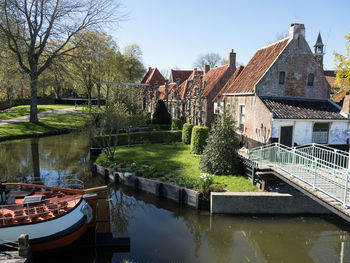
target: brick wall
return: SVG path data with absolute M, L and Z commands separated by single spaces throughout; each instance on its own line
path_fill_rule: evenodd
M 225 96 L 225 107 L 228 107 L 228 104 L 230 104 L 230 111 L 238 127 L 239 125 L 239 105 L 244 104 L 245 106 L 245 111 L 244 136 L 243 142 L 244 146 L 250 149 L 263 144 L 269 143 L 270 141 L 272 129 L 272 123 L 271 114 L 259 97 L 251 95 L 252 96 Z
M 289 97 L 303 98 L 320 99 L 329 99 L 329 86 L 324 76 L 323 70 L 317 62 L 304 37 L 300 36 L 298 39 L 294 39 L 290 42 L 282 53 L 272 65 L 268 71 L 256 86 L 256 93 L 260 96 Z M 308 73 L 314 74 L 314 85 L 311 87 L 307 85 Z M 285 84 L 279 84 L 279 71 L 285 71 Z

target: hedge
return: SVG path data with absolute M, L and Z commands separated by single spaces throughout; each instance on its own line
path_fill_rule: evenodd
M 183 126 L 182 135 L 182 142 L 185 144 L 189 144 L 191 143 L 192 129 L 194 125 L 189 123 L 185 123 Z
M 178 130 L 174 131 L 161 131 L 139 132 L 135 132 L 130 134 L 131 138 L 131 144 L 155 143 L 166 143 L 181 142 L 182 132 L 183 131 Z M 115 141 L 117 135 L 117 145 L 128 145 L 128 134 L 126 133 L 116 135 L 112 135 L 112 146 Z M 103 136 L 98 136 L 93 139 L 92 143 L 92 147 L 104 147 L 108 146 L 103 142 Z M 105 141 L 108 141 L 108 136 L 105 136 Z
M 152 124 L 167 124 L 171 125 L 171 116 L 167 109 L 163 100 L 158 100 L 157 104 L 156 105 L 155 112 L 153 113 L 152 120 Z
M 198 126 L 194 126 L 192 130 L 191 143 L 191 152 L 194 154 L 201 154 L 203 151 L 205 147 L 206 143 L 206 141 L 209 135 L 209 131 L 208 127 Z
M 177 128 L 178 130 L 182 130 L 183 124 L 181 120 L 177 118 L 173 118 L 172 121 L 171 128 Z

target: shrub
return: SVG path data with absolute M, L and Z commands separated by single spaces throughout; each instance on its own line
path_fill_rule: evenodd
M 190 144 L 191 142 L 192 129 L 194 125 L 189 123 L 185 123 L 183 126 L 182 135 L 182 142 L 185 144 Z
M 199 179 L 199 184 L 198 186 L 200 191 L 203 192 L 209 192 L 210 188 L 214 181 L 214 176 L 209 174 L 203 173 L 202 173 Z
M 206 140 L 207 140 L 209 134 L 209 130 L 208 127 L 200 126 L 194 126 L 192 130 L 191 141 L 191 152 L 194 154 L 202 154 L 203 151 L 206 144 Z
M 166 124 L 171 125 L 171 116 L 167 109 L 163 100 L 158 100 L 158 101 L 156 105 L 155 111 L 153 115 L 152 124 Z
M 171 128 L 177 128 L 178 130 L 182 130 L 183 124 L 181 120 L 177 118 L 173 118 L 172 121 Z
M 235 123 L 228 112 L 224 112 L 223 114 L 219 116 L 214 124 L 212 133 L 207 140 L 207 144 L 200 159 L 200 169 L 207 173 L 218 175 L 225 175 L 234 174 L 238 169 L 239 164 L 237 156 L 237 150 L 239 147 L 239 143 L 235 131 Z
M 181 142 L 182 131 L 150 131 L 148 132 L 135 132 L 130 134 L 131 138 L 131 144 L 155 143 L 166 143 Z M 116 145 L 128 145 L 128 134 L 124 133 L 122 134 L 115 135 L 111 137 L 111 138 Z M 104 147 L 105 140 L 108 140 L 108 136 L 99 136 L 94 138 L 92 145 L 92 147 Z

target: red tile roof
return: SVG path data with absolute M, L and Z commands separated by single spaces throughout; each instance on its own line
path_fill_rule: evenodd
M 203 71 L 195 70 L 193 70 L 191 75 L 183 82 L 180 85 L 180 98 L 183 100 L 190 87 L 191 83 L 196 82 L 200 79 L 199 78 L 203 73 Z M 192 94 L 193 96 L 194 90 L 193 88 L 191 96 Z
M 231 86 L 227 84 L 230 82 L 231 83 L 235 82 L 234 81 L 242 71 L 244 68 L 244 66 L 240 65 L 235 71 L 233 75 L 230 78 L 225 85 L 217 95 L 214 99 L 213 101 L 217 101 L 216 100 L 218 96 L 222 96 L 226 91 L 226 90 Z
M 207 96 L 214 88 L 223 76 L 225 72 L 229 69 L 228 65 L 227 64 L 222 66 L 210 69 L 204 76 L 202 80 L 206 82 L 205 88 L 203 92 L 203 96 Z
M 336 76 L 334 71 L 328 70 L 329 71 L 324 71 L 324 75 L 328 83 L 331 87 L 338 87 L 335 82 L 336 82 Z
M 157 68 L 150 68 L 149 70 L 144 77 L 141 82 L 143 84 L 149 84 L 153 85 L 157 83 L 157 81 L 159 85 L 161 85 L 165 82 L 165 78 L 162 75 Z
M 180 81 L 179 85 L 180 84 L 181 84 L 188 79 L 193 72 L 195 70 L 175 70 L 171 69 L 170 81 L 175 82 L 176 82 L 178 78 Z
M 165 85 L 160 85 L 162 86 L 159 86 L 158 90 L 159 94 L 159 98 L 160 100 L 164 100 L 165 98 Z M 177 84 L 173 82 L 168 84 L 168 100 L 171 100 L 171 90 L 175 88 L 176 88 Z
M 342 104 L 343 100 L 346 95 L 348 95 L 349 92 L 345 90 L 341 91 L 337 93 L 333 96 L 333 101 L 339 104 Z
M 254 92 L 254 88 L 257 83 L 276 59 L 286 46 L 288 44 L 289 38 L 284 39 L 266 47 L 260 49 L 256 51 L 256 52 L 249 62 L 244 68 L 237 78 L 233 80 L 229 80 L 224 87 L 226 93 L 245 93 Z

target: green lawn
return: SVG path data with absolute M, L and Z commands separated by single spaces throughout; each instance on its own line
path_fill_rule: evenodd
M 190 146 L 178 143 L 168 145 L 160 144 L 149 144 L 137 145 L 130 148 L 123 146 L 118 146 L 116 153 L 117 160 L 120 162 L 128 162 L 126 161 L 134 162 L 139 166 L 145 164 L 154 168 L 157 172 L 155 176 L 168 181 L 177 182 L 177 178 L 183 178 L 182 182 L 185 180 L 192 181 L 198 180 L 201 173 L 199 169 L 199 161 L 200 157 L 190 153 Z M 249 191 L 257 191 L 256 187 L 253 186 L 249 180 L 242 176 L 236 175 L 231 176 L 214 176 L 214 184 L 218 184 L 230 191 L 236 192 Z M 97 160 L 97 164 L 108 167 L 111 163 L 107 159 L 103 153 Z
M 29 115 L 30 113 L 30 105 L 23 105 L 19 106 L 13 107 L 4 111 L 0 111 L 0 120 L 5 120 L 19 117 Z M 74 106 L 70 105 L 62 105 L 56 104 L 58 105 L 38 105 L 38 111 L 39 113 L 45 111 L 57 109 L 66 108 L 74 108 Z
M 11 139 L 11 137 L 20 136 L 24 136 L 32 134 L 38 134 L 64 129 L 76 129 L 80 127 L 83 127 L 86 122 L 87 118 L 86 114 L 77 113 L 75 114 L 63 114 L 51 115 L 43 117 L 39 117 L 39 124 L 33 124 L 28 121 L 26 121 L 10 124 L 0 126 L 0 139 Z

